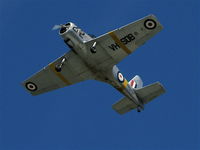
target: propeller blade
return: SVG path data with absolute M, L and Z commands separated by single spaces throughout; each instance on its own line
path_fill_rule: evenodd
M 63 26 L 61 25 L 54 25 L 52 29 L 52 30 L 56 30 L 61 28 Z

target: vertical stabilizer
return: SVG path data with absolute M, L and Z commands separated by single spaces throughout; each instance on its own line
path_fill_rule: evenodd
M 137 75 L 129 81 L 129 85 L 133 88 L 138 88 L 136 89 L 141 88 L 143 87 L 143 82 L 141 78 L 139 78 L 141 77 Z

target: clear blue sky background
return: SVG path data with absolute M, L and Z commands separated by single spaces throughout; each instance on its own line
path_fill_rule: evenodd
M 82 1 L 56 0 L 0 0 L 0 65 L 1 69 L 0 74 L 0 150 L 195 150 L 200 149 L 200 139 L 199 128 L 200 124 L 199 105 L 199 79 L 198 75 L 199 63 L 199 21 L 200 17 L 198 9 L 200 9 L 198 0 L 115 0 L 103 0 L 99 1 L 89 0 Z M 164 30 L 159 33 L 118 65 L 126 78 L 130 79 L 137 74 L 141 75 L 145 84 L 146 85 L 159 80 L 166 87 L 167 93 L 161 96 L 147 105 L 142 113 L 138 113 L 135 111 L 130 112 L 122 116 L 112 110 L 111 105 L 122 97 L 120 93 L 110 86 L 100 82 L 92 81 L 84 82 L 48 93 L 34 97 L 27 93 L 20 83 L 28 77 L 64 53 L 69 50 L 56 32 L 50 30 L 56 24 L 64 23 L 71 21 L 88 33 L 94 34 L 98 36 L 116 28 L 141 18 L 149 14 L 155 14 L 164 26 Z

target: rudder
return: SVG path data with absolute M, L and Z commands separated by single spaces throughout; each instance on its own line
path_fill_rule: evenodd
M 137 75 L 129 81 L 129 85 L 133 88 L 138 89 L 143 87 L 143 82 L 139 75 Z

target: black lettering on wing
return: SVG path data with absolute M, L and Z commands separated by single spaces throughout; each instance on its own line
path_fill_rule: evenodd
M 119 40 L 125 45 L 129 42 L 125 39 L 127 38 L 125 37 Z
M 107 46 L 114 51 L 118 49 L 119 48 L 121 47 L 116 43 L 114 44 L 109 45 L 111 46 Z
M 128 34 L 127 36 L 130 40 L 131 41 L 132 41 L 136 38 L 132 35 L 134 34 L 129 33 L 131 34 Z

